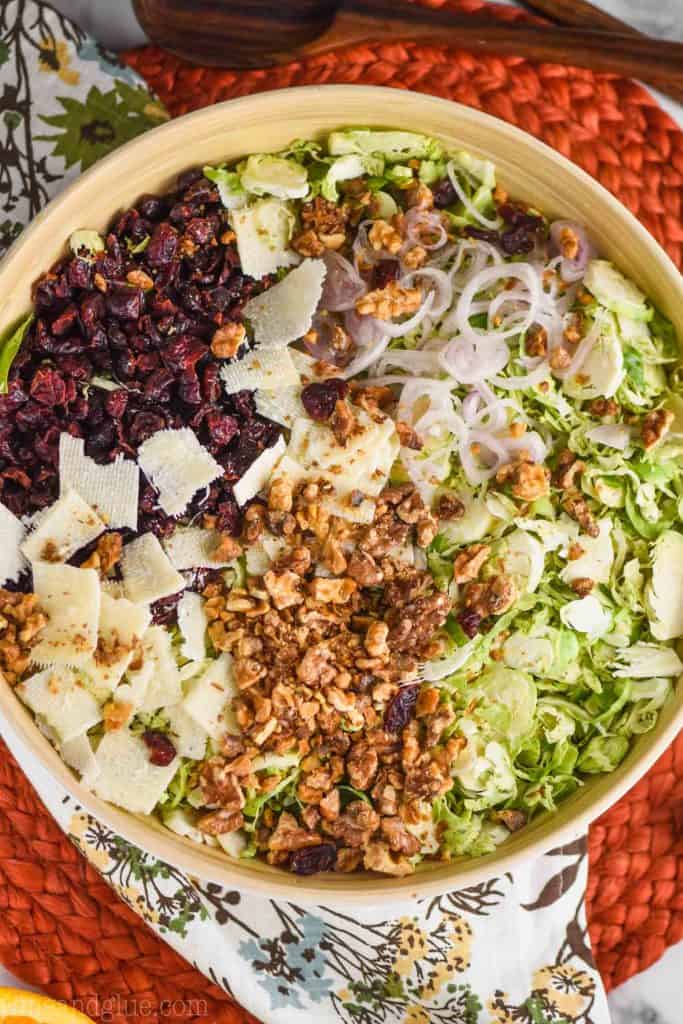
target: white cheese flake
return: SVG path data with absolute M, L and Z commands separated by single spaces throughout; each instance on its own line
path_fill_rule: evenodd
M 206 487 L 223 474 L 223 469 L 201 444 L 192 430 L 186 427 L 178 429 L 165 429 L 158 432 L 143 443 L 138 450 L 138 459 L 140 467 L 158 491 L 160 505 L 164 512 L 173 517 L 183 513 L 197 491 Z
M 274 468 L 285 453 L 286 447 L 284 439 L 280 436 L 274 445 L 262 451 L 243 475 L 233 486 L 233 492 L 236 502 L 241 506 L 254 497 L 266 486 L 270 479 Z
M 177 607 L 177 615 L 178 625 L 182 638 L 180 650 L 183 657 L 191 661 L 197 661 L 203 659 L 206 655 L 206 633 L 208 622 L 202 598 L 199 594 L 186 590 Z
M 136 462 L 119 455 L 108 465 L 98 465 L 91 457 L 84 455 L 84 442 L 82 438 L 75 438 L 67 433 L 61 433 L 59 445 L 59 470 L 60 496 L 72 488 L 96 511 L 109 527 L 137 529 L 139 487 L 139 470 Z
M 26 529 L 20 520 L 5 506 L 0 503 L 0 583 L 17 580 L 22 571 L 28 566 L 20 548 L 26 533 Z
M 612 523 L 609 518 L 604 518 L 598 522 L 599 535 L 594 538 L 587 535 L 580 535 L 577 541 L 583 552 L 580 557 L 569 561 L 561 573 L 561 578 L 566 584 L 580 578 L 587 578 L 593 580 L 595 584 L 608 582 L 614 558 L 614 550 L 611 537 Z
M 208 736 L 206 730 L 193 719 L 180 704 L 166 709 L 165 713 L 170 725 L 170 737 L 180 757 L 187 757 L 196 760 L 201 760 L 205 755 Z
M 289 246 L 296 219 L 287 203 L 277 198 L 264 198 L 245 207 L 231 210 L 230 223 L 236 235 L 236 240 L 242 271 L 254 279 L 260 279 L 282 267 L 295 266 L 300 262 L 300 258 Z
M 125 728 L 106 733 L 98 746 L 96 757 L 99 773 L 93 784 L 94 791 L 101 798 L 135 813 L 150 814 L 163 795 L 172 780 L 179 765 L 179 758 L 175 757 L 169 765 L 161 767 L 151 764 L 148 749 L 144 741 Z
M 68 765 L 79 773 L 82 783 L 89 788 L 91 788 L 99 772 L 99 768 L 88 734 L 84 733 L 61 744 L 60 749 L 61 756 Z
M 256 410 L 263 417 L 287 427 L 291 428 L 297 418 L 306 416 L 306 412 L 301 400 L 301 387 L 297 384 L 278 390 L 260 389 L 255 392 L 254 399 Z
M 131 661 L 151 620 L 149 609 L 144 605 L 136 604 L 125 598 L 115 598 L 103 590 L 101 596 L 97 647 L 93 655 L 82 664 L 82 669 L 93 683 L 107 695 L 116 687 Z
M 80 549 L 90 543 L 106 529 L 106 525 L 93 509 L 84 501 L 76 491 L 70 489 L 51 506 L 47 510 L 36 529 L 31 533 L 22 545 L 22 553 L 33 563 L 41 561 L 56 562 L 65 562 Z
M 69 668 L 61 667 L 46 669 L 27 678 L 16 687 L 16 691 L 20 697 L 36 715 L 40 716 L 54 732 L 60 742 L 67 742 L 77 736 L 81 735 L 101 720 L 102 716 L 99 703 L 85 687 L 77 674 Z
M 327 269 L 323 259 L 305 259 L 299 266 L 291 271 L 284 279 L 250 300 L 244 306 L 243 315 L 251 324 L 257 346 L 270 347 L 281 347 L 301 338 L 309 329 L 320 300 Z
M 40 632 L 38 641 L 31 651 L 31 662 L 40 665 L 66 665 L 79 666 L 88 661 L 96 648 L 101 595 L 98 573 L 93 569 L 82 569 L 60 564 L 36 563 L 33 567 L 33 589 L 49 621 Z
M 234 561 L 214 557 L 220 541 L 219 531 L 191 526 L 189 527 L 177 527 L 173 534 L 164 540 L 164 548 L 173 566 L 180 571 L 200 567 L 221 568 L 229 565 Z
M 189 684 L 188 692 L 181 706 L 191 718 L 207 732 L 212 739 L 219 739 L 227 732 L 237 733 L 239 729 L 232 721 L 230 710 L 226 705 L 237 695 L 237 687 L 234 679 L 231 655 L 223 652 L 206 670 L 203 674 Z
M 121 559 L 121 569 L 125 594 L 128 599 L 136 603 L 150 603 L 176 593 L 185 588 L 185 581 L 172 564 L 155 535 L 151 533 L 145 533 L 123 547 Z
M 276 391 L 300 384 L 299 374 L 288 350 L 289 349 L 258 349 L 249 351 L 239 361 L 222 366 L 220 373 L 225 392 L 229 395 L 244 390 L 266 389 L 272 391 Z
M 127 677 L 134 687 L 137 683 L 144 688 L 144 695 L 138 709 L 145 712 L 154 712 L 161 708 L 175 705 L 181 701 L 183 694 L 177 663 L 173 649 L 171 633 L 163 626 L 153 625 L 147 629 L 142 639 L 140 654 L 140 669 L 128 670 Z
M 590 594 L 582 598 L 567 602 L 560 610 L 560 619 L 565 625 L 578 632 L 584 633 L 591 639 L 596 639 L 608 632 L 612 623 L 612 616 L 594 595 Z

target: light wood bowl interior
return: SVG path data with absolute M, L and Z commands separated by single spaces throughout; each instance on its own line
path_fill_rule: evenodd
M 574 219 L 586 225 L 601 251 L 634 279 L 674 322 L 683 339 L 683 279 L 665 253 L 630 213 L 595 181 L 551 149 L 517 129 L 467 107 L 410 92 L 361 86 L 308 86 L 233 100 L 193 113 L 146 134 L 99 162 L 51 203 L 22 234 L 0 266 L 0 333 L 30 308 L 31 282 L 60 255 L 72 230 L 85 227 L 103 230 L 115 213 L 132 204 L 141 193 L 167 190 L 177 173 L 192 166 L 218 162 L 254 152 L 280 149 L 293 139 L 315 137 L 342 126 L 397 127 L 425 132 L 494 160 L 500 182 L 512 195 L 531 202 L 549 215 Z M 554 814 L 541 816 L 490 855 L 426 868 L 410 878 L 334 875 L 299 878 L 255 861 L 237 862 L 218 851 L 196 845 L 173 834 L 151 819 L 142 819 L 100 801 L 75 779 L 9 688 L 0 685 L 0 714 L 29 750 L 86 809 L 132 842 L 200 879 L 303 903 L 370 904 L 436 894 L 485 880 L 580 835 L 595 818 L 627 791 L 672 741 L 683 723 L 683 685 L 678 686 L 674 699 L 663 709 L 656 730 L 639 738 L 621 766 L 612 774 L 591 779 Z

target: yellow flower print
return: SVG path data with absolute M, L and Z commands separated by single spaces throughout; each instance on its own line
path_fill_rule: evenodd
M 594 995 L 595 982 L 587 973 L 568 964 L 543 967 L 536 971 L 533 977 L 533 991 L 546 1001 L 549 1007 L 572 1020 L 576 1020 L 587 1011 Z
M 454 973 L 452 966 L 445 962 L 441 962 L 437 964 L 428 972 L 425 984 L 422 989 L 422 995 L 427 1001 L 437 996 L 443 987 L 451 981 Z
M 67 85 L 76 86 L 80 81 L 80 73 L 70 67 L 71 56 L 68 45 L 65 41 L 43 38 L 39 48 L 39 71 L 47 73 L 54 73 Z
M 428 1012 L 422 1007 L 416 1004 L 414 1004 L 408 1008 L 403 1020 L 403 1024 L 430 1024 L 430 1018 Z
M 72 814 L 68 827 L 68 831 L 71 836 L 77 840 L 82 840 L 88 827 L 88 818 L 86 814 L 82 812 Z
M 104 871 L 109 867 L 110 857 L 106 850 L 92 847 L 85 843 L 81 848 L 87 859 L 90 863 L 100 871 Z
M 454 919 L 450 931 L 451 946 L 447 953 L 447 961 L 452 971 L 465 971 L 471 964 L 471 949 L 473 933 L 470 924 L 463 918 L 459 917 Z
M 494 996 L 487 1002 L 486 1007 L 492 1019 L 492 1024 L 516 1024 L 513 1015 L 515 1008 L 508 1004 L 509 994 L 502 991 L 497 991 Z
M 124 900 L 146 921 L 152 923 L 158 923 L 159 917 L 158 912 L 150 907 L 147 903 L 144 894 L 132 886 L 126 886 L 124 887 L 117 887 L 117 890 Z
M 399 933 L 397 945 L 397 950 L 393 966 L 393 970 L 400 976 L 405 976 L 409 974 L 415 964 L 426 955 L 428 948 L 428 940 L 425 933 L 412 918 L 402 917 L 399 921 Z

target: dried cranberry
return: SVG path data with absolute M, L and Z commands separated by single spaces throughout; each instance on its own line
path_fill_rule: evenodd
M 384 723 L 385 729 L 392 733 L 399 733 L 413 717 L 420 687 L 419 684 L 409 684 L 401 687 L 391 700 L 385 712 Z
M 177 383 L 178 398 L 187 405 L 194 406 L 201 405 L 202 399 L 200 381 L 194 369 L 190 369 L 180 374 Z
M 220 285 L 204 293 L 204 302 L 206 310 L 211 313 L 218 312 L 222 312 L 234 301 L 234 297 L 228 289 Z
M 90 336 L 98 324 L 105 314 L 105 305 L 104 296 L 98 292 L 87 294 L 81 301 L 80 308 L 80 320 L 86 335 Z
M 130 350 L 119 352 L 115 352 L 113 359 L 113 366 L 117 377 L 123 380 L 128 380 L 134 375 L 136 367 L 136 362 L 134 356 Z
M 452 205 L 457 201 L 458 197 L 455 189 L 449 178 L 445 177 L 435 184 L 432 189 L 433 199 L 435 207 L 442 209 Z
M 189 203 L 200 204 L 215 202 L 219 202 L 219 195 L 215 186 L 207 179 L 200 174 L 198 178 L 184 191 L 184 200 Z
M 181 226 L 186 222 L 192 218 L 194 211 L 191 205 L 184 203 L 175 203 L 169 213 L 169 219 L 175 223 Z
M 203 177 L 201 169 L 195 167 L 180 173 L 176 180 L 176 187 L 179 192 L 183 192 L 191 185 Z
M 301 394 L 301 401 L 306 411 L 312 419 L 319 421 L 327 421 L 334 411 L 336 402 L 347 394 L 348 387 L 347 382 L 340 378 L 331 378 L 321 382 L 314 382 L 305 386 Z
M 68 267 L 67 274 L 68 280 L 71 287 L 76 288 L 87 289 L 91 287 L 93 274 L 91 261 L 76 257 L 70 263 Z
M 162 266 L 171 262 L 175 256 L 178 244 L 178 233 L 168 222 L 163 222 L 155 227 L 148 246 L 145 252 L 146 261 L 151 267 Z
M 223 500 L 217 507 L 215 511 L 217 518 L 217 528 L 232 535 L 237 535 L 240 531 L 241 515 L 238 507 L 234 499 Z
M 334 843 L 322 843 L 318 845 L 297 850 L 293 853 L 290 860 L 290 868 L 293 873 L 300 875 L 310 875 L 320 872 L 333 870 L 336 863 L 337 851 Z
M 501 238 L 499 232 L 492 230 L 474 227 L 474 226 L 467 225 L 463 228 L 465 236 L 488 242 L 494 245 L 501 245 Z
M 137 320 L 142 313 L 144 306 L 144 292 L 140 289 L 127 286 L 116 286 L 107 291 L 105 299 L 107 312 L 112 316 L 120 320 Z
M 470 639 L 477 635 L 483 617 L 477 612 L 471 609 L 464 609 L 457 617 L 457 621 L 465 634 Z
M 152 412 L 143 411 L 136 414 L 131 424 L 129 434 L 132 441 L 136 444 L 141 444 L 155 433 L 166 427 L 166 421 L 164 417 Z
M 501 246 L 504 252 L 509 255 L 524 254 L 531 252 L 536 244 L 535 232 L 530 232 L 526 226 L 523 225 L 505 232 L 501 235 Z
M 205 420 L 210 436 L 218 445 L 223 446 L 228 444 L 239 431 L 239 422 L 232 416 L 212 410 L 206 415 Z
M 73 354 L 64 356 L 60 361 L 60 368 L 63 373 L 79 381 L 88 381 L 92 375 L 93 369 L 92 364 L 86 356 Z
M 61 336 L 67 333 L 77 323 L 79 311 L 77 306 L 71 304 L 64 309 L 51 323 L 51 330 L 54 335 Z
M 381 289 L 386 287 L 390 283 L 398 278 L 400 269 L 398 261 L 390 259 L 382 259 L 377 262 L 373 268 L 372 275 L 372 288 L 377 289 Z
M 29 401 L 17 410 L 15 417 L 16 426 L 22 431 L 32 433 L 45 428 L 49 423 L 52 418 L 49 409 L 45 406 L 33 401 Z
M 145 377 L 160 368 L 161 362 L 160 356 L 155 352 L 144 352 L 135 359 L 137 373 Z
M 167 766 L 173 761 L 176 756 L 176 748 L 166 734 L 158 730 L 146 730 L 143 734 L 142 738 L 149 750 L 149 761 L 156 766 L 162 767 Z
M 10 467 L 2 471 L 1 476 L 3 480 L 11 480 L 23 489 L 27 489 L 31 487 L 31 480 L 25 471 L 16 466 L 14 467 Z
M 198 217 L 194 217 L 186 224 L 185 231 L 188 237 L 194 242 L 201 245 L 207 243 L 214 237 L 218 224 L 218 219 L 215 217 L 208 217 L 202 218 Z
M 144 391 L 145 397 L 163 403 L 169 401 L 175 379 L 172 373 L 162 368 L 154 372 L 147 380 L 145 384 Z
M 164 215 L 168 207 L 168 202 L 164 198 L 153 195 L 146 194 L 141 196 L 136 205 L 142 217 L 148 220 L 160 220 Z
M 172 370 L 181 371 L 189 370 L 203 357 L 208 353 L 208 348 L 202 341 L 191 335 L 181 334 L 169 340 L 161 350 L 161 356 L 166 366 Z
M 105 421 L 93 430 L 89 430 L 86 439 L 86 453 L 92 456 L 94 452 L 99 455 L 106 453 L 116 441 L 117 437 L 115 424 L 111 421 Z
M 202 373 L 201 385 L 202 389 L 202 395 L 205 401 L 212 403 L 218 401 L 221 396 L 222 391 L 219 374 L 219 369 L 217 363 L 209 363 L 204 369 Z
M 115 419 L 121 419 L 125 413 L 128 403 L 128 392 L 122 388 L 113 391 L 108 394 L 105 403 L 105 407 L 108 414 Z
M 255 409 L 253 392 L 247 391 L 241 391 L 231 395 L 231 403 L 234 410 L 239 417 L 244 421 L 251 421 L 255 414 Z
M 30 387 L 30 394 L 35 400 L 43 405 L 51 407 L 64 404 L 66 397 L 66 387 L 64 379 L 56 370 L 50 367 L 42 367 L 37 370 Z
M 182 595 L 182 591 L 165 598 L 158 600 L 151 605 L 151 610 L 153 623 L 157 625 L 174 625 L 177 621 L 177 607 Z

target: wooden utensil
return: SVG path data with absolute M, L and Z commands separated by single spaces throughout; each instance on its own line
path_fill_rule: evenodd
M 133 0 L 141 24 L 155 42 L 193 62 L 228 67 L 256 67 L 285 62 L 295 58 L 323 54 L 337 47 L 371 41 L 384 42 L 418 39 L 471 50 L 523 56 L 540 61 L 574 64 L 643 79 L 665 90 L 672 85 L 683 90 L 683 43 L 654 40 L 635 34 L 616 35 L 580 28 L 500 23 L 487 16 L 421 8 L 401 0 L 347 0 L 343 4 L 330 0 L 289 0 L 278 7 L 266 0 Z M 573 0 L 554 0 L 558 10 Z

